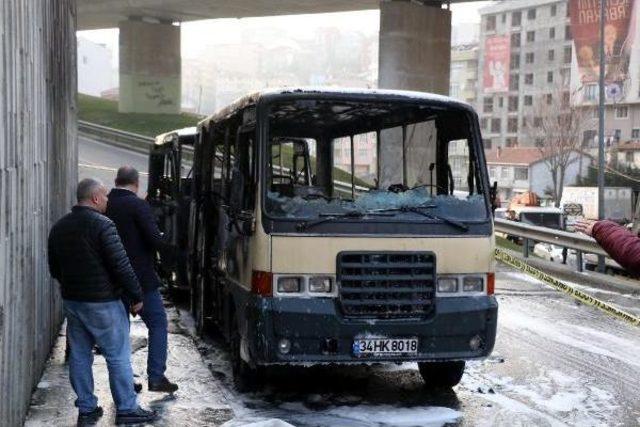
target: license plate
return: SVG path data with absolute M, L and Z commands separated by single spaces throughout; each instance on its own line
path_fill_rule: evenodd
M 403 355 L 416 354 L 418 349 L 418 338 L 387 339 L 385 338 L 368 338 L 366 339 L 355 339 L 353 343 L 353 353 L 355 357 L 368 356 Z

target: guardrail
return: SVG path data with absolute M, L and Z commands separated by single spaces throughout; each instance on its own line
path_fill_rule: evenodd
M 150 145 L 154 144 L 154 138 L 147 136 L 120 130 L 84 121 L 78 121 L 78 132 L 84 135 L 99 138 L 100 141 L 121 148 L 140 153 L 148 154 Z
M 505 234 L 523 238 L 523 257 L 529 257 L 530 241 L 550 243 L 560 247 L 576 250 L 576 262 L 578 271 L 583 271 L 583 266 L 582 257 L 583 253 L 590 253 L 602 256 L 607 256 L 607 254 L 595 240 L 585 235 L 547 228 L 504 219 L 495 219 L 494 223 L 496 232 L 506 233 Z

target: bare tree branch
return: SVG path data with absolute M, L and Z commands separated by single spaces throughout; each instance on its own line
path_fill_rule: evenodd
M 591 109 L 574 107 L 570 101 L 571 94 L 567 85 L 559 83 L 551 87 L 549 92 L 536 100 L 530 112 L 525 116 L 524 131 L 526 135 L 536 143 L 542 157 L 548 168 L 553 184 L 552 193 L 556 206 L 559 206 L 562 195 L 567 168 L 579 158 L 583 147 L 582 142 L 583 131 L 588 128 L 593 119 Z

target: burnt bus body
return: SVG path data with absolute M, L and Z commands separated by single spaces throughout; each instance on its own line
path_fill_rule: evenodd
M 453 386 L 461 379 L 465 360 L 486 357 L 494 347 L 498 305 L 494 297 L 493 226 L 489 185 L 476 113 L 466 104 L 444 97 L 414 92 L 361 90 L 353 91 L 299 89 L 264 92 L 244 98 L 199 123 L 194 151 L 192 199 L 188 234 L 190 282 L 194 313 L 200 331 L 215 323 L 230 342 L 236 384 L 243 389 L 257 384 L 264 367 L 277 364 L 392 362 L 419 362 L 420 372 L 430 386 Z

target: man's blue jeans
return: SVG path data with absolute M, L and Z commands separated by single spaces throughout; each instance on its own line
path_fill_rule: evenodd
M 67 337 L 70 349 L 69 362 L 70 382 L 77 396 L 75 403 L 81 413 L 89 412 L 95 409 L 97 405 L 97 399 L 94 393 L 94 383 L 92 370 L 94 345 L 98 345 L 107 363 L 111 393 L 118 412 L 126 412 L 135 410 L 138 406 L 133 386 L 133 375 L 130 356 L 131 352 L 126 311 L 120 301 L 100 302 L 83 302 L 63 300 L 64 310 L 67 320 Z
M 149 382 L 157 382 L 163 379 L 166 369 L 168 342 L 167 336 L 168 332 L 168 322 L 161 295 L 158 289 L 154 289 L 143 293 L 143 307 L 140 315 L 148 330 L 148 347 L 147 374 Z M 123 299 L 125 307 L 129 306 L 128 302 Z

